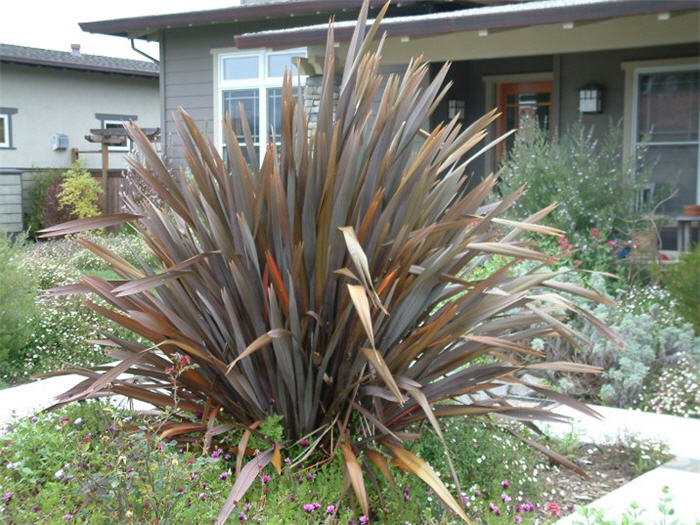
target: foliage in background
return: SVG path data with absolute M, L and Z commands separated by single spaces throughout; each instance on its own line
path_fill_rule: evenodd
M 652 378 L 650 386 L 642 399 L 643 406 L 650 410 L 679 416 L 700 418 L 700 357 L 697 351 L 695 355 L 681 356 L 675 363 L 660 370 L 658 376 Z
M 649 177 L 649 172 L 638 159 L 636 174 L 633 166 L 623 161 L 622 134 L 621 123 L 611 124 L 598 140 L 594 127 L 587 127 L 580 121 L 573 124 L 558 137 L 551 138 L 547 130 L 534 127 L 531 133 L 518 135 L 503 167 L 500 186 L 502 193 L 506 195 L 525 184 L 526 192 L 514 205 L 512 211 L 514 216 L 526 216 L 554 202 L 560 203 L 558 207 L 548 218 L 548 223 L 566 232 L 566 237 L 551 249 L 563 252 L 580 263 L 582 268 L 605 270 L 610 269 L 619 257 L 629 252 L 633 241 L 632 231 L 638 227 L 640 215 L 651 208 L 651 203 L 639 206 L 639 199 Z
M 105 356 L 102 348 L 89 340 L 102 339 L 105 333 L 115 333 L 123 337 L 131 335 L 129 331 L 117 327 L 110 321 L 82 304 L 82 298 L 77 296 L 59 297 L 46 296 L 42 293 L 53 287 L 73 282 L 86 274 L 96 274 L 111 279 L 117 277 L 102 261 L 89 251 L 68 239 L 63 239 L 33 244 L 17 245 L 13 255 L 19 269 L 3 271 L 0 277 L 0 282 L 8 284 L 0 289 L 0 296 L 7 294 L 9 298 L 2 300 L 17 323 L 0 326 L 26 327 L 28 333 L 0 367 L 0 384 L 14 384 L 28 380 L 32 375 L 50 372 L 65 368 L 69 363 L 73 366 L 90 366 L 106 362 L 109 358 Z M 122 235 L 106 235 L 102 238 L 121 256 L 136 263 L 139 257 L 148 261 L 147 249 L 138 237 Z M 40 296 L 33 293 L 28 300 L 23 291 L 29 289 L 40 291 Z M 24 307 L 17 305 L 21 298 L 24 298 Z M 94 298 L 101 304 L 106 305 L 100 298 Z
M 691 252 L 681 254 L 678 262 L 661 267 L 656 272 L 660 277 L 661 281 L 678 303 L 678 309 L 688 322 L 693 323 L 696 333 L 700 334 L 700 243 L 696 243 Z
M 98 206 L 98 200 L 102 191 L 99 184 L 91 174 L 79 161 L 75 161 L 71 167 L 62 174 L 63 179 L 61 185 L 61 190 L 58 195 L 59 204 L 64 208 L 70 211 L 71 215 L 76 218 L 84 218 L 96 216 L 101 212 Z
M 45 230 L 46 236 L 71 234 L 130 221 L 159 262 L 130 264 L 104 246 L 79 237 L 77 241 L 103 259 L 124 282 L 116 284 L 92 275 L 66 290 L 96 293 L 114 309 L 88 302 L 89 307 L 149 340 L 147 345 L 112 336 L 106 353 L 123 360 L 111 370 L 67 370 L 93 379 L 61 397 L 63 402 L 85 399 L 107 390 L 172 410 L 161 435 L 171 437 L 206 433 L 205 442 L 234 429 L 252 429 L 272 412 L 282 418 L 284 441 L 256 432 L 267 446 L 242 468 L 217 521 L 225 521 L 260 472 L 269 462 L 280 472 L 282 451 L 305 441 L 312 445 L 293 465 L 314 452 L 329 463 L 340 453 L 362 514 L 369 514 L 369 498 L 363 474 L 373 464 L 390 480 L 389 465 L 411 472 L 427 483 L 447 507 L 466 520 L 465 511 L 426 462 L 405 448 L 416 437 L 410 430 L 419 422 L 430 426 L 448 450 L 438 419 L 495 413 L 517 420 L 560 419 L 548 411 L 476 396 L 500 383 L 521 383 L 520 376 L 529 369 L 597 372 L 593 367 L 566 362 L 546 363 L 543 353 L 527 346 L 533 336 L 558 332 L 572 341 L 579 337 L 559 322 L 568 312 L 580 313 L 618 344 L 616 336 L 583 309 L 559 295 L 565 292 L 604 302 L 608 299 L 581 287 L 556 281 L 557 274 L 532 269 L 514 278 L 505 267 L 478 280 L 461 279 L 494 255 L 551 263 L 554 259 L 529 248 L 522 238 L 527 231 L 558 236 L 562 232 L 538 224 L 553 209 L 547 206 L 519 222 L 499 219 L 520 195 L 511 193 L 487 213 L 482 207 L 497 181 L 491 175 L 466 194 L 460 191 L 466 183 L 465 155 L 482 141 L 496 113 L 492 111 L 464 130 L 456 118 L 427 132 L 421 129 L 447 91 L 444 67 L 425 88 L 429 65 L 413 60 L 401 77 L 390 75 L 376 107 L 374 103 L 384 79 L 379 73 L 380 56 L 372 44 L 384 11 L 368 29 L 366 1 L 350 44 L 336 104 L 333 98 L 336 67 L 332 28 L 329 32 L 317 129 L 310 135 L 303 106 L 295 97 L 291 74 L 286 75 L 282 91 L 281 146 L 269 145 L 260 164 L 248 129 L 243 129 L 249 164 L 228 118 L 224 130 L 230 170 L 184 110 L 177 124 L 193 180 L 169 171 L 151 144 L 135 124 L 126 128 L 147 163 L 129 162 L 167 204 L 165 212 L 137 195 L 127 201 L 129 213 L 75 221 Z M 590 413 L 586 406 L 534 384 L 531 388 Z M 457 493 L 461 484 L 453 466 L 448 462 Z M 575 469 L 576 465 L 548 450 L 549 455 Z M 127 371 L 145 382 L 119 379 Z
M 27 228 L 27 236 L 33 239 L 37 236 L 37 231 L 44 227 L 50 225 L 43 223 L 44 204 L 48 194 L 49 187 L 61 178 L 60 171 L 56 170 L 38 171 L 29 192 L 29 209 L 25 221 Z
M 696 336 L 692 326 L 677 312 L 675 298 L 661 287 L 647 285 L 629 287 L 620 298 L 620 307 L 602 304 L 595 307 L 593 313 L 620 334 L 625 342 L 622 350 L 610 345 L 608 341 L 575 319 L 568 321 L 568 325 L 588 337 L 591 343 L 578 348 L 561 338 L 542 339 L 533 343 L 539 348 L 543 348 L 551 359 L 573 360 L 601 367 L 606 371 L 598 376 L 576 376 L 568 374 L 553 380 L 565 393 L 600 400 L 609 405 L 623 407 L 638 406 L 644 397 L 653 396 L 654 379 L 665 369 L 685 358 L 693 361 L 700 358 L 700 337 Z M 655 397 L 657 406 L 666 407 L 678 405 L 673 400 L 682 395 L 687 383 L 679 382 L 677 391 L 671 382 L 661 395 L 665 402 Z M 590 285 L 602 295 L 610 296 L 610 286 L 602 276 L 595 275 L 588 280 Z M 580 277 L 571 274 L 572 282 L 579 282 Z
M 35 306 L 34 302 L 36 291 L 35 281 L 28 277 L 22 258 L 24 238 L 20 237 L 14 240 L 0 231 L 0 375 L 4 372 L 8 360 L 16 358 L 27 344 L 32 334 L 32 328 L 29 320 L 35 312 Z

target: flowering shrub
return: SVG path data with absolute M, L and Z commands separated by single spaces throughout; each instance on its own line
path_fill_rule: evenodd
M 71 167 L 63 173 L 63 179 L 61 183 L 61 189 L 58 195 L 59 204 L 64 208 L 68 209 L 75 218 L 83 218 L 95 216 L 99 214 L 98 200 L 102 190 L 99 184 L 85 167 L 76 160 Z
M 650 208 L 651 202 L 641 208 L 637 202 L 650 173 L 639 162 L 636 174 L 631 165 L 622 161 L 622 129 L 620 124 L 610 125 L 600 140 L 596 139 L 593 127 L 587 128 L 580 121 L 569 127 L 560 137 L 551 139 L 547 130 L 535 129 L 532 134 L 517 134 L 514 145 L 505 162 L 501 185 L 504 195 L 525 184 L 526 192 L 513 207 L 514 214 L 521 217 L 531 214 L 556 201 L 560 204 L 548 218 L 549 224 L 567 232 L 567 244 L 578 251 L 571 256 L 583 267 L 600 269 L 624 253 L 615 254 L 605 246 L 608 241 L 626 241 L 641 213 Z
M 684 356 L 680 357 L 674 365 L 664 368 L 652 382 L 642 398 L 642 405 L 649 410 L 686 417 L 700 417 L 700 360 L 695 356 Z

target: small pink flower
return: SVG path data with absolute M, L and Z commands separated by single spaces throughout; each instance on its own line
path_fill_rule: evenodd
M 518 515 L 517 515 L 515 516 L 514 517 L 514 523 L 521 523 L 522 521 L 522 517 Z
M 607 245 L 612 247 L 617 245 L 617 242 L 614 240 L 609 240 L 607 243 Z
M 310 442 L 305 438 L 302 438 L 299 442 L 300 445 L 304 447 L 305 447 L 309 446 Z
M 290 495 L 289 497 L 289 501 L 292 502 L 296 501 L 295 500 L 295 496 L 294 495 Z
M 247 503 L 244 507 L 244 511 L 247 512 L 249 511 L 251 507 L 250 503 Z
M 307 473 L 306 475 L 306 479 L 308 480 L 312 480 L 314 479 L 314 475 L 311 473 Z
M 506 479 L 504 480 L 503 480 L 501 484 L 504 489 L 507 489 L 510 485 L 510 481 Z
M 321 504 L 317 502 L 313 502 L 315 503 L 312 503 L 312 505 L 314 509 L 315 510 L 319 509 L 321 506 Z
M 502 493 L 501 498 L 504 503 L 507 503 L 511 501 L 511 499 L 506 493 Z
M 164 372 L 169 375 L 174 375 L 176 372 L 176 368 L 172 366 L 171 366 L 164 368 Z
M 261 480 L 263 484 L 268 484 L 271 478 L 268 474 L 264 474 L 261 476 Z
M 578 267 L 580 263 L 581 262 L 577 259 L 573 261 L 574 266 Z
M 596 228 L 591 228 L 590 231 L 591 236 L 595 237 L 599 235 L 599 230 Z
M 37 506 L 36 504 L 32 506 L 32 510 L 35 512 L 39 512 L 40 508 L 38 504 Z
M 180 355 L 179 359 L 178 360 L 178 364 L 181 368 L 186 366 L 190 364 L 192 361 L 191 357 L 188 355 Z
M 326 514 L 330 515 L 334 513 L 335 511 L 335 506 L 333 505 L 328 505 L 325 510 Z
M 205 501 L 207 497 L 205 493 L 200 493 L 198 497 L 201 501 Z
M 315 510 L 313 504 L 309 503 L 307 503 L 303 505 L 303 510 L 308 513 L 310 513 Z
M 365 515 L 361 515 L 359 519 L 359 522 L 361 525 L 365 525 L 369 523 L 369 517 Z
M 2 497 L 2 501 L 6 503 L 12 500 L 14 493 L 12 492 L 5 492 Z
M 228 472 L 224 471 L 226 472 L 222 472 L 219 476 L 219 479 L 223 481 L 224 480 L 226 480 L 228 476 Z
M 64 515 L 64 520 L 67 521 L 72 521 L 74 516 L 72 514 L 68 513 Z
M 223 451 L 221 448 L 217 448 L 219 449 L 214 450 L 211 455 L 212 458 L 216 458 L 220 457 L 223 453 Z
M 240 512 L 238 516 L 240 522 L 244 522 L 247 521 L 247 516 L 242 512 Z

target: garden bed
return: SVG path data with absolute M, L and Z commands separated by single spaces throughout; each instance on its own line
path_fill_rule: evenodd
M 212 523 L 233 482 L 236 460 L 236 437 L 214 444 L 206 454 L 198 444 L 156 439 L 159 420 L 142 418 L 97 402 L 74 404 L 58 411 L 19 420 L 0 440 L 0 490 L 5 500 L 0 508 L 6 521 L 19 523 L 34 522 L 54 523 L 66 521 L 86 524 L 101 520 L 123 523 Z M 446 438 L 454 444 L 454 459 L 469 515 L 479 523 L 540 523 L 550 522 L 599 497 L 667 459 L 662 451 L 632 443 L 592 447 L 572 440 L 548 443 L 576 460 L 590 480 L 555 466 L 512 437 L 506 429 L 474 419 L 451 422 L 445 430 Z M 346 491 L 342 499 L 343 468 L 339 458 L 319 468 L 315 457 L 278 475 L 270 465 L 239 505 L 231 521 L 257 521 L 263 523 L 362 523 L 361 514 Z M 392 469 L 396 488 L 379 481 L 380 491 L 373 500 L 370 521 L 378 523 L 451 523 L 455 521 L 425 484 L 397 469 Z M 426 458 L 447 483 L 449 476 L 438 438 L 428 430 L 411 448 Z M 303 446 L 285 450 L 292 458 L 304 452 Z M 274 418 L 266 423 L 274 433 Z M 251 455 L 256 445 L 253 439 L 249 446 Z

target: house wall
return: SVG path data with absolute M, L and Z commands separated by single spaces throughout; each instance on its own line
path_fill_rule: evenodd
M 101 127 L 102 122 L 95 114 L 134 115 L 139 126 L 150 128 L 159 127 L 160 120 L 158 79 L 12 64 L 2 64 L 0 71 L 0 107 L 16 110 L 11 116 L 12 148 L 0 148 L 0 230 L 14 232 L 22 230 L 22 214 L 26 214 L 30 191 L 41 171 L 48 169 L 65 169 L 71 165 L 71 147 L 82 151 L 98 151 L 100 146 L 86 141 L 84 137 L 91 129 Z M 80 158 L 89 169 L 101 169 L 101 154 L 80 153 Z M 126 167 L 124 151 L 114 151 L 109 154 L 110 169 L 122 169 Z M 57 151 L 52 150 L 52 135 L 59 132 L 68 136 L 68 149 Z
M 143 127 L 159 127 L 158 80 L 153 78 L 117 75 L 10 64 L 3 64 L 0 73 L 0 106 L 17 108 L 17 113 L 12 116 L 13 149 L 0 149 L 0 167 L 20 169 L 27 171 L 38 168 L 65 168 L 71 165 L 70 148 L 82 150 L 98 150 L 100 145 L 88 143 L 84 137 L 93 128 L 100 128 L 101 122 L 95 115 L 99 113 L 137 116 L 137 123 Z M 63 133 L 69 136 L 68 150 L 53 151 L 51 147 L 53 133 Z M 97 154 L 85 154 L 80 156 L 89 168 L 101 168 L 101 156 Z M 124 152 L 110 152 L 110 167 L 125 168 Z
M 447 119 L 447 100 L 453 98 L 465 100 L 465 123 L 472 122 L 495 104 L 494 92 L 489 96 L 488 89 L 495 89 L 494 85 L 487 82 L 489 77 L 551 73 L 555 98 L 554 123 L 555 129 L 564 130 L 580 117 L 585 125 L 594 125 L 597 135 L 602 135 L 610 122 L 622 119 L 624 110 L 625 76 L 621 64 L 627 61 L 699 56 L 699 44 L 683 44 L 679 45 L 648 47 L 603 51 L 463 61 L 453 62 L 449 77 L 455 84 L 435 114 L 433 123 Z M 578 114 L 578 89 L 588 83 L 602 84 L 603 88 L 603 112 L 599 114 Z M 475 175 L 481 176 L 487 171 L 486 166 L 494 168 L 493 159 L 487 156 L 472 164 Z M 433 64 L 434 73 L 442 64 Z

